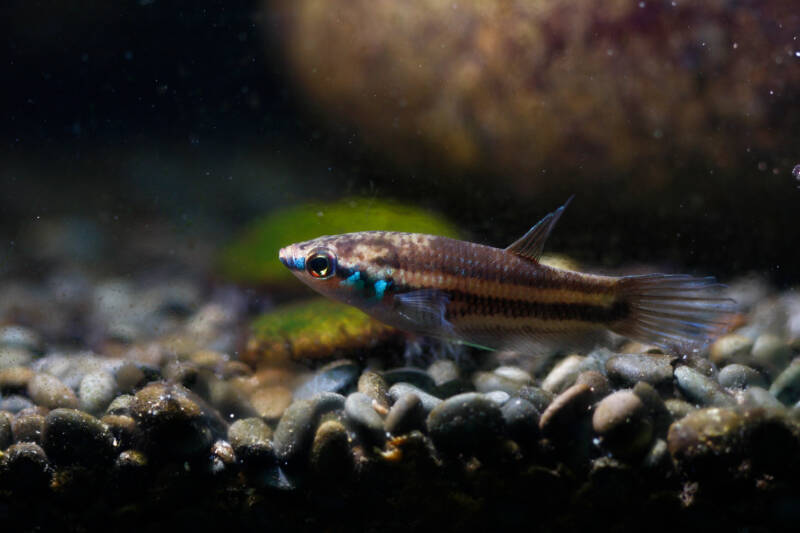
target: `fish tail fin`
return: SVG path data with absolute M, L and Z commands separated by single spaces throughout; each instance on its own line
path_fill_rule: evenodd
M 648 274 L 622 277 L 618 281 L 619 298 L 627 310 L 626 317 L 612 323 L 610 329 L 616 333 L 644 343 L 656 345 L 667 349 L 696 347 L 704 345 L 728 329 L 733 314 L 735 301 L 719 294 L 724 287 L 712 277 L 699 278 L 685 275 Z

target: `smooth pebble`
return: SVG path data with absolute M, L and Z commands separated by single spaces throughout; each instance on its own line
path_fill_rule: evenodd
M 48 374 L 42 373 L 38 373 L 30 379 L 27 390 L 30 398 L 38 405 L 50 408 L 57 408 L 61 407 L 70 408 L 78 408 L 78 399 L 74 392 L 57 378 Z
M 426 423 L 430 436 L 437 448 L 443 451 L 462 451 L 477 452 L 500 436 L 503 430 L 503 417 L 500 409 L 497 404 L 479 393 L 463 393 L 447 399 L 429 413 Z

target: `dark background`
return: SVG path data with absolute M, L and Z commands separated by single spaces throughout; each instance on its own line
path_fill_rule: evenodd
M 38 2 L 11 0 L 0 6 L 2 45 L 0 52 L 0 219 L 5 245 L 24 237 L 24 229 L 40 218 L 56 219 L 76 214 L 115 228 L 157 219 L 209 232 L 209 237 L 225 241 L 245 222 L 272 209 L 307 199 L 332 198 L 355 194 L 410 201 L 442 212 L 460 224 L 478 241 L 503 247 L 573 193 L 575 200 L 553 236 L 550 250 L 566 252 L 590 264 L 614 267 L 640 262 L 728 277 L 753 271 L 786 285 L 798 280 L 800 232 L 797 213 L 800 183 L 782 169 L 777 175 L 754 154 L 739 177 L 722 183 L 699 166 L 689 168 L 657 202 L 640 197 L 634 188 L 618 190 L 613 181 L 594 180 L 590 163 L 585 166 L 585 175 L 559 180 L 536 198 L 522 197 L 478 175 L 445 176 L 440 168 L 425 165 L 399 167 L 362 143 L 357 130 L 325 120 L 311 109 L 293 83 L 279 46 L 282 21 L 257 2 L 243 0 L 176 2 L 153 0 L 72 3 L 53 0 Z

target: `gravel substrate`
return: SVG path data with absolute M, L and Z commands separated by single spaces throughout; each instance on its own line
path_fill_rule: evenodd
M 619 339 L 612 347 L 556 358 L 542 367 L 512 354 L 466 351 L 455 361 L 444 358 L 408 361 L 384 346 L 358 358 L 253 369 L 237 360 L 251 319 L 245 290 L 174 279 L 143 289 L 148 281 L 82 278 L 62 301 L 46 291 L 66 290 L 64 286 L 36 287 L 6 280 L 0 289 L 3 294 L 35 293 L 36 300 L 3 300 L 0 331 L 0 520 L 24 529 L 53 527 L 66 518 L 71 529 L 211 526 L 304 530 L 396 530 L 427 526 L 445 529 L 514 528 L 536 524 L 544 530 L 569 530 L 579 527 L 684 527 L 781 528 L 800 519 L 800 298 L 793 292 L 774 294 L 755 282 L 731 283 L 731 292 L 744 305 L 737 328 L 698 354 L 670 354 Z M 33 312 L 51 297 L 48 312 Z M 82 320 L 67 319 L 80 309 Z

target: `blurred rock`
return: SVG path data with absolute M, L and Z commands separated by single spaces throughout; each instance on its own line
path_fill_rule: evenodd
M 551 183 L 543 168 L 557 168 L 562 172 L 590 165 L 592 179 L 631 173 L 637 182 L 670 181 L 685 160 L 700 157 L 711 165 L 733 168 L 746 162 L 750 151 L 782 153 L 798 125 L 782 110 L 791 105 L 794 88 L 800 81 L 794 37 L 799 15 L 792 0 L 734 3 L 719 1 L 700 3 L 549 0 L 544 2 L 464 0 L 456 4 L 434 0 L 406 3 L 353 0 L 332 10 L 325 0 L 267 0 L 267 5 L 275 10 L 289 65 L 298 84 L 338 127 L 342 123 L 354 125 L 365 139 L 403 163 L 429 159 L 451 168 L 508 177 L 520 191 L 542 191 Z

